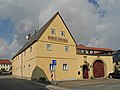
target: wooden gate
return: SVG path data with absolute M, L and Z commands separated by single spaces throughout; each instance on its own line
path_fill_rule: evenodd
M 100 60 L 99 60 L 95 61 L 95 63 L 93 65 L 93 73 L 95 78 L 105 77 L 104 76 L 104 63 Z
M 88 79 L 89 78 L 88 71 L 88 66 L 87 65 L 83 65 L 83 79 Z

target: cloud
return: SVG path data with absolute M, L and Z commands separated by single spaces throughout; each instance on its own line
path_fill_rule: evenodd
M 20 49 L 21 47 L 18 42 L 17 40 L 17 36 L 15 34 L 11 44 L 8 43 L 5 39 L 1 38 L 0 39 L 0 58 L 12 59 L 11 58 L 11 56 L 15 55 L 19 47 Z
M 53 13 L 57 11 L 60 11 L 64 19 L 78 44 L 81 43 L 85 44 L 85 45 L 101 47 L 106 47 L 114 49 L 119 49 L 120 45 L 119 47 L 120 42 L 119 39 L 120 33 L 120 29 L 119 31 L 120 26 L 119 25 L 120 21 L 119 16 L 120 18 L 120 11 L 119 13 L 120 5 L 119 7 L 120 0 L 96 0 L 98 7 L 94 6 L 96 5 L 94 4 L 89 3 L 87 0 L 77 0 L 73 1 L 67 0 L 52 0 L 49 5 L 47 9 L 41 14 L 40 15 L 39 17 L 41 17 L 40 20 L 44 21 L 46 21 L 42 19 L 44 18 L 45 19 L 51 16 L 51 13 Z
M 6 57 L 7 59 L 9 56 L 9 45 L 5 40 L 1 39 L 0 40 L 0 58 Z
M 48 8 L 41 14 L 40 15 L 41 18 L 39 19 L 41 20 L 42 17 L 43 18 L 47 19 L 45 18 L 52 15 L 51 14 L 55 13 L 56 11 L 60 11 L 60 12 L 69 28 L 75 38 L 75 39 L 78 43 L 82 42 L 86 43 L 88 42 L 90 37 L 92 37 L 92 33 L 93 35 L 95 25 L 94 25 L 97 19 L 98 19 L 98 15 L 97 15 L 94 13 L 95 11 L 94 7 L 90 4 L 89 3 L 88 1 L 84 0 L 76 0 L 73 2 L 69 0 L 58 0 L 60 1 L 53 0 L 50 4 Z M 42 21 L 44 21 L 43 19 Z M 83 38 L 84 36 L 84 40 Z M 50 14 L 47 14 L 48 13 Z
M 25 36 L 29 33 L 34 33 L 34 30 L 40 28 L 46 22 L 58 11 L 60 12 L 67 25 L 74 37 L 78 44 L 81 43 L 87 45 L 101 47 L 107 47 L 115 49 L 118 49 L 120 46 L 119 47 L 120 42 L 119 40 L 120 32 L 119 27 L 120 29 L 120 24 L 119 26 L 120 21 L 119 17 L 120 15 L 120 11 L 119 13 L 120 5 L 119 7 L 120 0 L 95 0 L 99 7 L 96 7 L 95 4 L 91 4 L 88 0 L 73 0 L 75 1 L 69 0 L 34 0 L 34 3 L 33 0 L 0 0 L 0 19 L 4 19 L 9 18 L 14 25 L 14 36 L 12 41 L 9 45 L 7 41 L 5 42 L 4 40 L 5 45 L 7 45 L 8 52 L 16 52 L 25 42 Z M 3 40 L 3 38 L 0 39 Z
M 105 47 L 109 47 L 115 49 L 119 49 L 120 46 L 119 45 L 120 41 L 119 40 L 120 33 L 119 35 L 120 31 L 119 28 L 120 28 L 119 24 L 120 22 L 120 18 L 119 20 L 120 13 L 118 12 L 120 8 L 119 4 L 117 3 L 120 3 L 120 1 L 118 0 L 99 0 L 100 8 L 104 9 L 106 14 L 105 15 L 105 16 L 101 18 L 96 22 L 100 22 L 97 24 L 96 23 L 95 33 L 93 37 L 91 39 L 89 43 L 89 45 L 92 44 L 90 45 Z M 99 38 L 97 37 L 98 35 L 99 37 Z
M 13 23 L 13 27 L 11 27 L 15 30 L 11 33 L 16 37 L 13 37 L 13 40 L 9 44 L 7 40 L 4 40 L 6 37 L 1 37 L 0 39 L 3 40 L 2 42 L 0 42 L 1 48 L 2 47 L 4 47 L 7 51 L 5 52 L 9 54 L 5 54 L 4 52 L 1 52 L 1 56 L 0 58 L 4 57 L 11 58 L 12 58 L 13 54 L 14 56 L 15 54 L 20 48 L 26 42 L 25 37 L 28 33 L 34 33 L 34 30 L 39 27 L 38 23 L 38 19 L 39 13 L 40 13 L 46 8 L 45 4 L 46 6 L 49 2 L 49 0 L 42 0 L 44 1 L 38 0 L 34 0 L 34 3 L 33 0 L 19 0 L 21 1 L 17 0 L 0 0 L 0 18 L 1 20 L 8 19 Z M 4 41 L 4 43 L 7 43 L 4 45 L 5 44 L 1 44 Z M 5 47 L 5 45 L 6 45 L 8 46 Z M 4 31 L 7 32 L 7 30 Z M 7 48 L 8 47 L 10 48 Z

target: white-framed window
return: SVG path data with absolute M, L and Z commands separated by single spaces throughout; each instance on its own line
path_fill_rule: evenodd
M 30 54 L 32 51 L 32 47 L 30 47 Z
M 46 44 L 46 47 L 48 51 L 52 51 L 52 45 L 50 44 Z
M 63 31 L 61 31 L 60 34 L 61 36 L 65 36 L 65 32 Z
M 56 30 L 52 28 L 51 29 L 51 34 L 55 34 L 54 35 L 56 34 Z
M 69 46 L 64 46 L 64 50 L 65 52 L 69 52 Z
M 49 70 L 52 71 L 53 71 L 53 65 L 51 64 L 49 64 Z
M 63 71 L 68 71 L 68 64 L 63 64 Z

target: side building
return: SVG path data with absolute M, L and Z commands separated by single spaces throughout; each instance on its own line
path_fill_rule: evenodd
M 9 60 L 5 59 L 0 59 L 0 70 L 1 74 L 3 72 L 9 72 L 11 70 L 12 64 Z
M 104 78 L 108 77 L 109 73 L 110 73 L 114 70 L 113 63 L 112 54 L 113 50 L 108 48 L 103 48 L 91 47 L 87 47 L 83 45 L 77 45 L 77 53 L 78 65 L 76 66 L 79 66 L 79 70 L 81 73 L 79 76 L 79 78 L 84 79 L 100 78 Z
M 107 77 L 108 73 L 113 71 L 112 59 L 112 55 L 111 54 L 112 50 L 110 49 L 104 49 L 99 48 L 99 50 L 91 49 L 89 51 L 87 47 L 83 47 L 86 49 L 81 48 L 79 45 L 77 45 L 74 39 L 67 26 L 63 20 L 60 14 L 58 12 L 39 30 L 34 32 L 36 33 L 32 36 L 29 35 L 28 39 L 30 39 L 28 41 L 18 52 L 12 59 L 13 70 L 13 74 L 16 75 L 31 78 L 29 79 L 34 79 L 38 80 L 43 78 L 49 81 L 58 80 L 56 81 L 69 80 L 84 79 L 84 75 L 88 75 L 86 79 L 88 79 L 91 77 L 99 78 L 100 77 Z M 100 72 L 104 73 L 103 75 L 99 76 L 97 76 Z M 83 65 L 90 64 L 87 66 L 87 72 L 86 70 L 86 66 Z M 86 52 L 88 53 L 80 53 L 81 51 Z M 88 70 L 88 68 L 89 65 L 90 69 L 88 72 Z M 99 66 L 102 68 L 102 69 L 99 68 Z M 101 71 L 100 70 L 103 70 L 103 72 Z M 95 67 L 94 69 L 92 68 Z

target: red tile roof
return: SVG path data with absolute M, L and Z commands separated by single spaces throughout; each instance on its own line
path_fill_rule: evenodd
M 79 45 L 77 45 L 77 49 L 87 50 L 100 51 L 111 51 L 112 52 L 114 50 L 107 48 L 103 48 L 91 47 L 87 47 L 81 44 Z
M 11 65 L 12 64 L 9 60 L 5 59 L 0 59 L 0 64 L 7 64 Z

